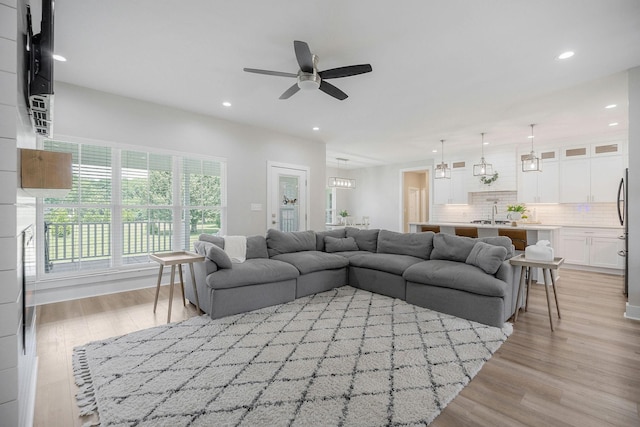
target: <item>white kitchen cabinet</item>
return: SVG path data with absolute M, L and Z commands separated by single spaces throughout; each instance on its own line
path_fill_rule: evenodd
M 542 172 L 523 172 L 520 167 L 518 175 L 518 201 L 525 203 L 559 203 L 559 164 L 557 160 L 553 160 L 551 156 L 555 159 L 556 153 L 552 151 L 541 153 L 542 159 Z
M 590 147 L 566 148 L 563 152 L 563 158 L 560 175 L 560 203 L 589 203 L 616 202 L 617 187 L 624 170 L 624 159 L 620 152 L 620 144 L 603 144 Z
M 453 162 L 451 172 L 451 179 L 433 179 L 434 204 L 468 204 L 468 191 L 467 184 L 470 172 L 465 168 L 465 162 Z
M 564 257 L 565 263 L 595 267 L 615 269 L 624 269 L 624 259 L 618 255 L 619 251 L 624 249 L 624 240 L 619 238 L 622 232 L 621 230 L 612 229 L 590 228 L 564 228 L 561 233 L 561 252 L 560 256 Z

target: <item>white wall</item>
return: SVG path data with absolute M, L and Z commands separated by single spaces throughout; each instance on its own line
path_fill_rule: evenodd
M 310 170 L 310 229 L 324 229 L 325 144 L 254 127 L 97 91 L 56 81 L 55 118 L 54 130 L 56 139 L 62 140 L 66 137 L 121 143 L 223 157 L 228 161 L 228 197 L 227 234 L 264 234 L 267 228 L 267 191 L 266 187 L 267 161 L 271 161 L 308 166 Z M 250 211 L 251 203 L 261 203 L 264 211 Z

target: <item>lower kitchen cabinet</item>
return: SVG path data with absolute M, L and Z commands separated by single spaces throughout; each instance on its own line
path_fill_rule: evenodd
M 618 251 L 624 249 L 624 242 L 620 237 L 623 230 L 598 228 L 563 228 L 560 239 L 562 256 L 567 264 L 572 264 L 603 268 L 618 269 L 624 269 L 624 259 L 618 255 Z

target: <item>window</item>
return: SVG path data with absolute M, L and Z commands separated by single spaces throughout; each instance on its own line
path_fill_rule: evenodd
M 216 233 L 222 228 L 226 205 L 225 190 L 225 161 L 213 159 L 190 158 L 177 155 L 96 145 L 54 141 L 44 141 L 44 150 L 71 152 L 73 167 L 73 189 L 62 199 L 45 198 L 40 205 L 44 224 L 45 247 L 44 254 L 44 273 L 65 274 L 147 263 L 149 254 L 155 252 L 190 249 L 200 233 Z

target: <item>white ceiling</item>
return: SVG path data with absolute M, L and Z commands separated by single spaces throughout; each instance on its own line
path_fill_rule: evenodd
M 348 158 L 352 167 L 404 162 L 433 157 L 432 149 L 440 147 L 439 139 L 446 139 L 445 151 L 480 146 L 480 132 L 487 132 L 488 152 L 503 144 L 529 144 L 530 123 L 536 123 L 536 143 L 555 143 L 578 138 L 625 138 L 628 130 L 627 84 L 625 70 L 640 65 L 640 0 L 405 0 L 401 1 L 343 0 L 304 1 L 296 0 L 187 0 L 66 0 L 56 2 L 55 50 L 69 61 L 56 64 L 56 80 L 275 130 L 327 143 L 327 162 L 335 165 L 335 156 Z M 370 62 L 374 72 L 330 81 L 350 96 L 341 102 L 319 91 L 300 91 L 287 101 L 277 99 L 296 80 L 289 78 L 244 73 L 243 66 L 296 73 L 298 68 L 293 49 L 293 40 L 305 40 L 319 59 L 319 70 Z M 565 62 L 554 58 L 567 49 L 577 53 Z M 607 111 L 603 106 L 614 103 L 619 107 Z M 222 107 L 223 100 L 233 103 L 231 108 Z

